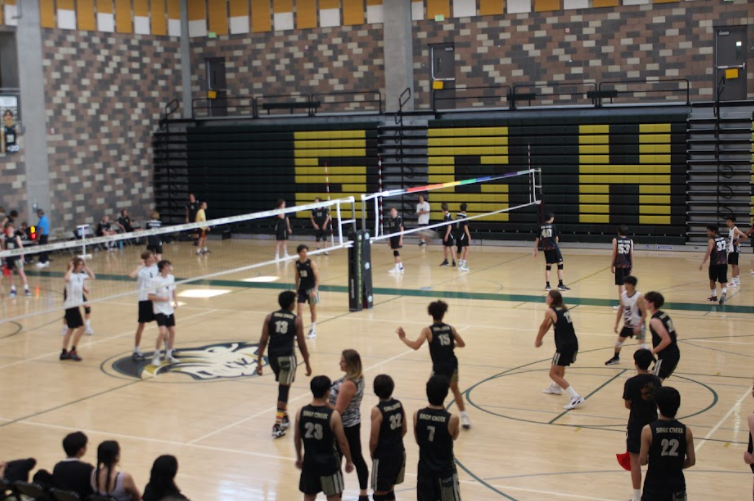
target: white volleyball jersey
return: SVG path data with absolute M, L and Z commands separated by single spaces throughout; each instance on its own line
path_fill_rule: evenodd
M 641 294 L 639 291 L 635 291 L 633 296 L 629 297 L 627 292 L 624 291 L 621 296 L 621 302 L 624 309 L 624 324 L 628 327 L 636 327 L 641 325 L 641 312 L 637 304 L 637 301 Z

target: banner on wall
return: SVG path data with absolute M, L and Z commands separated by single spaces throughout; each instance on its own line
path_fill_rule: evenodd
M 18 114 L 19 110 L 18 105 L 18 96 L 12 95 L 0 95 L 0 113 L 2 113 L 2 126 L 0 136 L 0 154 L 14 154 L 20 151 L 20 145 L 18 137 Z

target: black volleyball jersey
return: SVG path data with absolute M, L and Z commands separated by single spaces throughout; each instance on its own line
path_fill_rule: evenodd
M 269 357 L 282 357 L 294 355 L 294 344 L 296 337 L 296 315 L 286 310 L 279 310 L 271 314 L 268 324 L 269 345 L 268 352 Z
M 320 208 L 312 210 L 312 216 L 316 224 L 322 229 L 322 225 L 326 222 L 329 215 L 329 209 L 325 208 Z
M 392 457 L 402 455 L 405 450 L 403 439 L 403 424 L 406 419 L 405 411 L 401 402 L 395 399 L 391 399 L 386 401 L 381 401 L 376 405 L 382 415 L 382 419 L 377 446 L 375 450 L 374 457 L 376 459 Z
M 614 264 L 616 268 L 632 269 L 631 252 L 633 245 L 632 240 L 628 238 L 619 236 L 616 240 L 617 252 Z
M 153 247 L 157 247 L 162 245 L 162 240 L 161 235 L 147 235 L 147 241 L 148 245 Z M 145 228 L 148 230 L 153 230 L 161 228 L 162 224 L 160 220 L 153 219 L 145 223 Z
M 466 212 L 459 212 L 456 216 L 456 239 L 460 241 L 468 239 L 465 231 L 469 224 Z
M 455 471 L 453 448 L 453 438 L 449 430 L 451 414 L 443 409 L 424 408 L 418 411 L 416 425 L 416 436 L 420 451 L 418 470 L 422 474 L 444 477 L 452 476 Z
M 648 455 L 648 468 L 644 485 L 645 489 L 677 492 L 685 490 L 685 481 L 683 470 L 687 449 L 686 432 L 686 425 L 676 420 L 658 420 L 649 424 L 652 434 L 652 441 Z
M 275 217 L 275 231 L 276 233 L 281 232 L 287 232 L 288 226 L 288 216 L 284 215 L 282 218 L 278 216 Z
M 334 410 L 326 406 L 314 406 L 310 404 L 302 408 L 299 421 L 299 433 L 304 445 L 303 469 L 312 471 L 321 476 L 329 476 L 339 471 L 341 462 L 337 452 L 335 436 L 331 428 L 331 420 Z
M 557 238 L 558 234 L 555 225 L 551 223 L 545 223 L 540 226 L 540 233 L 539 237 L 543 250 L 553 250 L 558 248 Z
M 444 323 L 434 323 L 429 327 L 432 334 L 432 339 L 429 345 L 430 354 L 433 364 L 433 370 L 436 372 L 447 372 L 457 369 L 458 365 L 458 361 L 454 352 L 455 344 L 455 339 L 452 327 Z
M 728 265 L 727 252 L 727 243 L 724 237 L 717 235 L 712 238 L 714 244 L 710 256 L 710 265 Z
M 403 218 L 401 215 L 397 215 L 395 218 L 389 217 L 387 220 L 386 228 L 387 226 L 388 233 L 396 233 L 400 232 L 403 225 Z
M 452 216 L 449 212 L 444 215 L 443 220 L 447 225 L 443 230 L 443 238 L 445 238 L 445 236 L 446 232 L 448 236 L 448 239 L 453 239 L 454 237 L 452 229 L 452 224 L 447 224 L 447 223 L 453 222 L 453 218 Z M 447 228 L 451 228 L 450 232 L 447 231 Z
M 14 230 L 11 235 L 5 234 L 4 235 L 5 250 L 14 250 L 19 248 L 17 239 L 18 233 Z M 15 259 L 17 256 L 12 257 Z
M 628 429 L 638 434 L 644 426 L 658 420 L 657 407 L 652 396 L 655 390 L 661 387 L 661 379 L 653 374 L 639 374 L 627 380 L 624 385 L 623 399 L 631 401 L 631 407 L 628 422 Z
M 558 352 L 578 351 L 578 341 L 569 311 L 561 308 L 553 308 L 551 309 L 556 313 L 557 317 L 554 327 L 554 333 L 556 348 Z
M 313 289 L 315 284 L 315 280 L 311 259 L 308 259 L 302 263 L 300 260 L 296 260 L 295 265 L 300 278 L 299 283 L 298 289 L 303 291 L 307 291 Z
M 652 319 L 660 319 L 669 335 L 671 340 L 670 344 L 660 352 L 657 354 L 658 358 L 665 358 L 673 356 L 680 356 L 680 351 L 677 344 L 677 335 L 671 318 L 664 311 L 657 311 L 652 315 Z M 653 347 L 657 347 L 661 343 L 662 339 L 652 326 L 650 321 L 650 329 L 652 336 Z

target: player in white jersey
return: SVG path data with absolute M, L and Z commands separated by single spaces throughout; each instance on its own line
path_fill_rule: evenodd
M 148 299 L 151 282 L 158 274 L 157 260 L 155 254 L 151 251 L 146 251 L 141 254 L 141 264 L 128 276 L 133 279 L 137 279 L 138 289 L 138 326 L 135 335 L 135 343 L 133 353 L 133 360 L 140 360 L 144 358 L 144 354 L 140 351 L 140 345 L 144 329 L 147 323 L 154 321 L 153 303 Z
M 731 214 L 726 219 L 726 224 L 729 229 L 728 246 L 728 264 L 731 265 L 731 279 L 728 284 L 731 287 L 740 287 L 741 284 L 739 275 L 740 271 L 739 266 L 739 257 L 741 240 L 748 239 L 747 235 L 737 228 L 735 222 L 735 216 Z
M 620 335 L 615 344 L 615 349 L 614 356 L 604 363 L 607 365 L 616 365 L 620 363 L 620 352 L 623 345 L 628 338 L 635 336 L 641 348 L 650 349 L 645 342 L 645 331 L 646 309 L 643 295 L 635 289 L 638 281 L 634 276 L 630 275 L 624 278 L 624 284 L 625 290 L 621 295 L 621 302 L 618 309 L 614 331 Z M 624 319 L 623 328 L 619 331 L 618 329 L 621 317 Z
M 84 331 L 84 322 L 82 317 L 80 308 L 84 292 L 86 280 L 95 278 L 94 274 L 86 265 L 82 258 L 74 258 L 70 263 L 64 277 L 65 281 L 66 294 L 64 303 L 65 311 L 65 319 L 68 327 L 63 340 L 63 345 L 59 360 L 67 360 L 82 361 L 77 352 L 76 347 Z M 70 351 L 68 349 L 72 336 L 73 339 Z
M 173 351 L 175 336 L 175 310 L 178 306 L 174 276 L 172 274 L 173 269 L 171 261 L 163 260 L 157 264 L 159 274 L 150 282 L 148 298 L 153 304 L 153 310 L 155 319 L 159 328 L 159 332 L 156 343 L 156 349 L 152 362 L 153 366 L 160 366 L 160 351 L 161 345 L 164 339 L 166 349 L 165 362 L 174 363 L 178 361 L 173 355 Z

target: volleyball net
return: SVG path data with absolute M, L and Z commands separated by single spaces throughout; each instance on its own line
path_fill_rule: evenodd
M 73 258 L 82 258 L 97 278 L 87 283 L 86 305 L 107 301 L 135 302 L 138 291 L 137 281 L 130 276 L 141 262 L 141 254 L 147 250 L 160 251 L 161 258 L 172 262 L 177 285 L 227 286 L 244 282 L 264 282 L 295 283 L 293 267 L 284 264 L 298 258 L 296 246 L 303 243 L 309 247 L 309 254 L 313 256 L 340 251 L 351 246 L 348 235 L 356 226 L 356 206 L 354 197 L 348 197 L 292 207 L 191 223 L 161 227 L 158 220 L 141 222 L 139 230 L 125 231 L 115 222 L 103 225 L 79 225 L 72 239 L 39 246 L 17 227 L 13 228 L 18 236 L 0 252 L 3 275 L 0 299 L 0 324 L 49 313 L 63 314 L 64 276 Z M 314 210 L 320 215 L 324 208 L 331 217 L 332 238 L 325 232 L 326 247 L 317 251 L 312 231 L 300 229 L 311 227 L 310 218 Z M 292 232 L 286 244 L 277 249 L 277 237 L 283 230 L 287 233 L 289 221 Z M 186 290 L 185 297 L 211 297 L 211 291 L 206 296 Z M 23 283 L 24 275 L 28 286 L 28 297 Z M 77 304 L 85 304 L 82 297 Z M 211 216 L 211 206 L 206 212 Z

